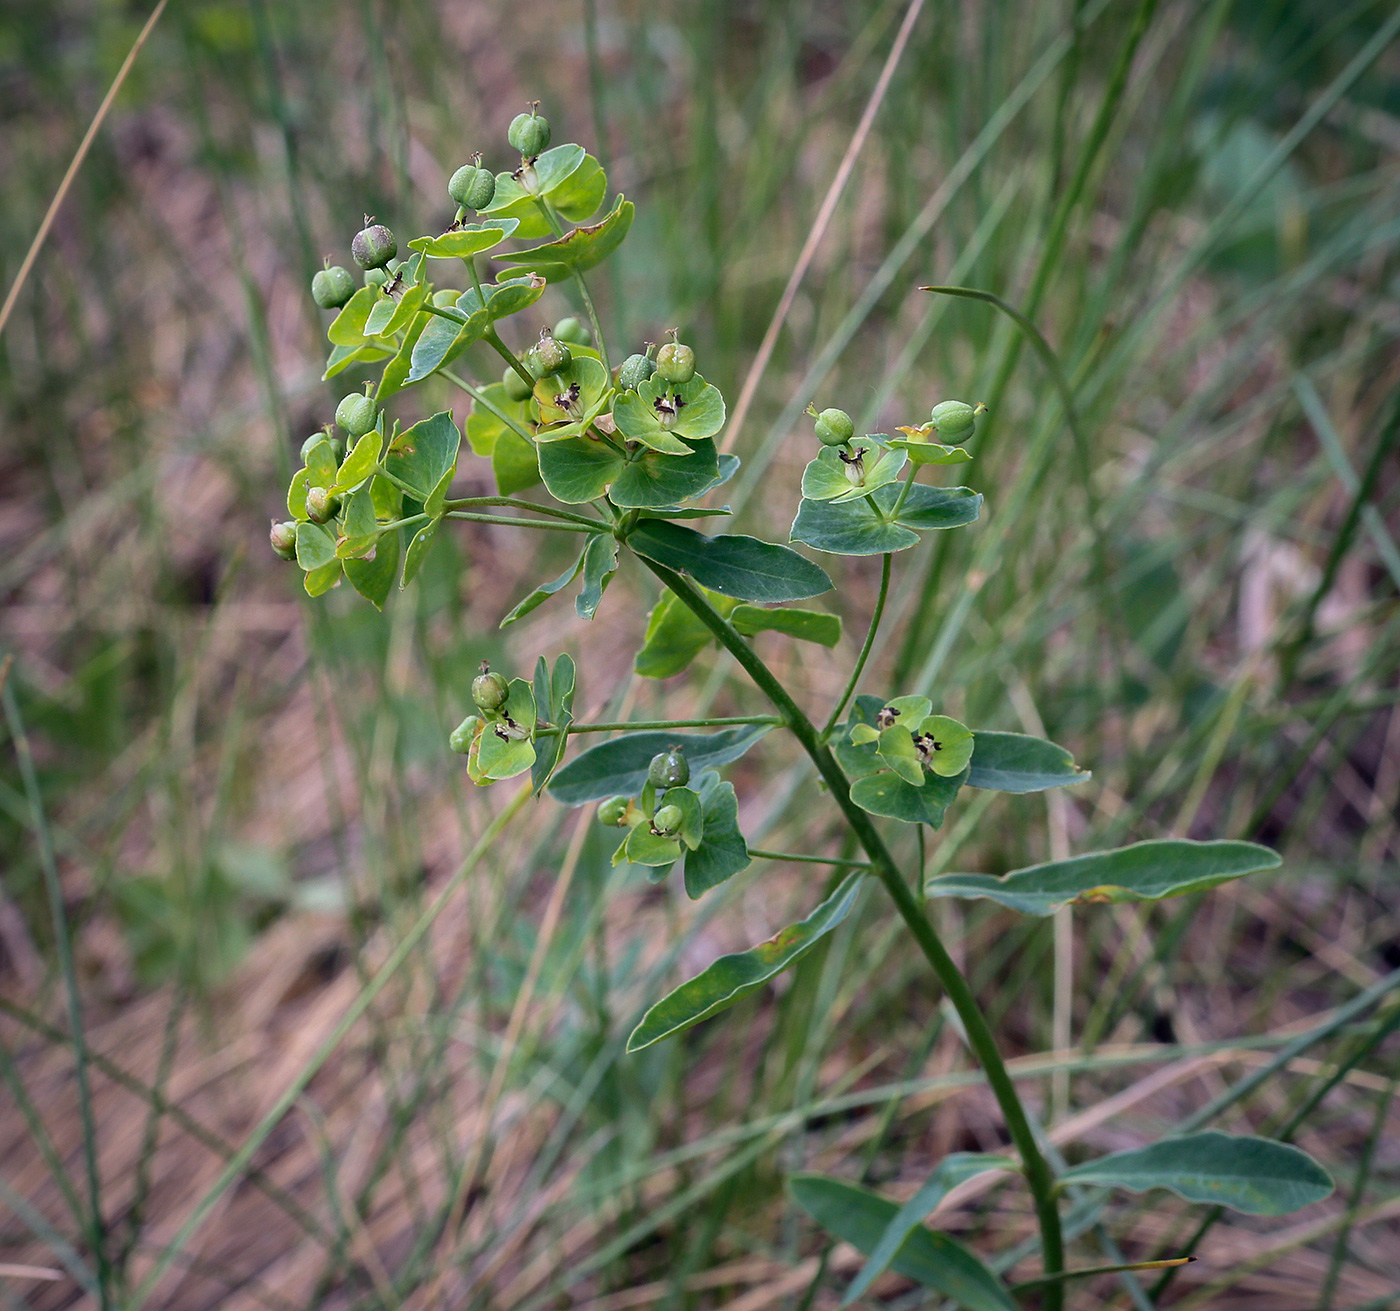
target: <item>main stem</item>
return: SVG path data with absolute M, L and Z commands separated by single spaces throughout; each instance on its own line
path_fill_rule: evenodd
M 818 730 L 756 653 L 685 577 L 645 556 L 638 557 L 685 604 L 740 664 L 777 709 L 814 764 L 871 861 L 872 866 L 959 1015 L 968 1042 L 985 1073 L 1020 1157 L 1033 1199 L 1042 1240 L 1044 1275 L 1053 1276 L 1064 1270 L 1063 1242 L 1053 1174 L 1042 1152 L 990 1028 L 973 993 L 904 879 L 871 817 L 851 800 L 847 779 Z M 1063 1292 L 1059 1282 L 1044 1287 L 1043 1311 L 1062 1311 Z

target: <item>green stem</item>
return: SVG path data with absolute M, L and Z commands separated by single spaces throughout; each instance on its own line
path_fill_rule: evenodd
M 881 581 L 874 612 L 858 659 L 846 686 L 831 714 L 822 733 L 822 741 L 827 740 L 838 722 L 857 685 L 868 659 L 886 602 L 891 578 L 892 553 L 884 553 L 882 560 Z
M 467 265 L 473 286 L 478 296 L 480 305 L 484 308 L 486 304 L 486 298 L 476 266 L 474 257 L 468 257 L 463 261 Z
M 777 716 L 739 716 L 684 720 L 600 722 L 583 724 L 579 723 L 571 724 L 566 731 L 570 734 L 605 732 L 664 731 L 672 729 L 703 728 L 763 724 L 778 726 L 786 722 Z M 536 731 L 543 733 L 557 733 L 557 728 L 543 728 Z
M 595 340 L 605 369 L 611 375 L 611 367 L 605 337 L 590 293 L 581 272 L 573 270 L 571 275 L 578 288 L 593 330 Z M 546 220 L 558 237 L 564 237 L 564 228 L 557 214 L 543 197 L 536 197 L 536 202 Z
M 912 487 L 917 473 L 918 465 L 910 458 L 907 472 L 903 481 L 899 495 L 889 514 L 890 521 L 896 521 Z
M 532 435 L 498 408 L 477 388 L 445 367 L 440 367 L 437 372 L 472 397 L 474 401 L 492 414 L 518 435 L 534 446 L 535 440 Z
M 814 856 L 787 852 L 763 850 L 749 847 L 747 852 L 750 856 L 769 860 L 828 865 L 849 868 L 871 869 L 869 862 L 838 858 Z
M 483 496 L 450 499 L 444 503 L 448 509 L 465 509 L 490 506 L 498 506 L 522 509 L 567 521 L 584 525 L 595 530 L 603 526 L 598 521 L 567 511 L 508 496 Z
M 504 343 L 496 332 L 494 328 L 489 328 L 485 334 L 484 339 L 508 364 L 527 385 L 533 392 L 536 382 L 534 377 L 519 359 Z
M 1063 1242 L 1054 1178 L 988 1024 L 971 989 L 900 873 L 872 818 L 851 800 L 848 781 L 820 734 L 775 675 L 727 621 L 686 578 L 654 560 L 638 557 L 681 600 L 741 665 L 772 703 L 807 753 L 871 861 L 871 865 L 959 1015 L 967 1041 L 984 1072 L 1021 1160 L 1040 1228 L 1045 1276 L 1058 1275 L 1064 1268 Z M 1063 1300 L 1059 1283 L 1046 1285 L 1042 1311 L 1061 1311 Z
M 451 519 L 506 526 L 523 527 L 543 531 L 556 531 L 596 535 L 609 531 L 604 524 L 571 523 L 481 514 L 459 511 L 447 511 L 443 517 Z

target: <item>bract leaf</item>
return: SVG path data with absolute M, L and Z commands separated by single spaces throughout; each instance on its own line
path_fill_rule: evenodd
M 534 686 L 537 716 L 547 708 L 548 719 L 557 732 L 549 735 L 538 735 L 535 740 L 536 759 L 532 769 L 532 782 L 535 795 L 540 795 L 563 756 L 567 746 L 567 729 L 573 721 L 573 705 L 575 693 L 576 671 L 574 662 L 568 654 L 561 654 L 557 659 L 551 676 L 543 656 L 538 659 L 534 677 Z
M 493 472 L 499 493 L 505 497 L 530 488 L 541 482 L 538 456 L 535 446 L 511 430 L 505 430 L 496 440 L 491 456 Z
M 582 223 L 596 213 L 605 196 L 607 181 L 605 172 L 596 157 L 586 154 L 580 164 L 557 182 L 551 182 L 547 193 L 550 201 L 563 217 L 573 223 Z
M 715 484 L 718 473 L 718 461 L 713 441 L 706 439 L 687 446 L 684 459 L 648 450 L 630 461 L 612 485 L 609 498 L 620 508 L 655 509 L 677 506 L 682 502 L 701 495 Z
M 748 866 L 750 859 L 746 843 L 738 826 L 736 793 L 731 783 L 721 780 L 714 771 L 705 771 L 696 782 L 702 804 L 703 828 L 700 846 L 686 854 L 683 870 L 685 891 L 690 898 L 697 899 Z
M 432 315 L 421 313 L 409 323 L 404 337 L 392 359 L 385 366 L 375 393 L 375 400 L 381 403 L 407 385 L 412 366 L 412 354 L 422 333 L 432 320 Z
M 903 1204 L 885 1228 L 862 1270 L 846 1291 L 841 1307 L 850 1306 L 867 1292 L 876 1279 L 887 1269 L 911 1234 L 921 1228 L 925 1219 L 954 1187 L 966 1180 L 989 1170 L 1014 1170 L 1017 1164 L 1010 1158 L 977 1153 L 961 1152 L 944 1158 L 913 1197 Z
M 576 611 L 581 618 L 592 619 L 601 601 L 603 593 L 617 570 L 619 545 L 611 533 L 598 533 L 592 537 L 583 554 L 583 586 L 576 600 Z
M 767 724 L 739 726 L 707 735 L 649 731 L 627 734 L 589 749 L 560 769 L 548 789 L 561 804 L 575 806 L 617 795 L 637 796 L 644 788 L 651 759 L 657 754 L 674 748 L 683 750 L 693 773 L 737 760 L 770 730 Z
M 940 488 L 916 484 L 911 487 L 896 520 L 892 511 L 902 489 L 891 483 L 873 491 L 874 507 L 866 497 L 837 503 L 803 499 L 789 537 L 830 553 L 857 555 L 881 554 L 904 549 L 918 542 L 917 530 L 946 529 L 975 521 L 980 509 L 982 496 L 965 488 Z
M 1065 905 L 1152 901 L 1202 891 L 1259 870 L 1274 868 L 1281 864 L 1279 854 L 1259 845 L 1235 841 L 1149 840 L 1111 851 L 1095 853 L 1015 871 L 1000 878 L 985 875 L 955 874 L 928 880 L 925 895 L 986 898 L 1028 915 L 1047 916 Z
M 974 748 L 974 736 L 968 728 L 957 720 L 941 715 L 929 715 L 915 725 L 915 732 L 925 739 L 929 747 L 928 768 L 938 775 L 948 777 L 961 774 L 966 770 Z
M 499 217 L 485 222 L 464 225 L 435 236 L 424 236 L 409 241 L 409 247 L 433 258 L 468 258 L 493 248 L 515 233 L 519 225 L 519 219 Z
M 1182 1137 L 1164 1139 L 1145 1148 L 1114 1153 L 1069 1169 L 1060 1177 L 1067 1182 L 1098 1184 L 1140 1192 L 1161 1186 L 1190 1201 L 1222 1205 L 1249 1214 L 1274 1216 L 1296 1211 L 1330 1195 L 1335 1186 L 1329 1174 L 1307 1154 L 1294 1146 L 1263 1138 L 1230 1135 L 1211 1131 Z
M 690 576 L 698 583 L 724 595 L 755 602 L 778 602 L 805 599 L 831 589 L 831 580 L 821 568 L 786 547 L 745 536 L 708 537 L 680 524 L 662 520 L 641 520 L 627 540 L 634 550 L 665 566 Z
M 399 585 L 401 591 L 413 581 L 423 564 L 441 523 L 441 518 L 431 520 L 418 529 L 410 540 L 405 554 L 403 570 Z
M 535 763 L 536 754 L 532 738 L 537 721 L 537 711 L 532 683 L 517 678 L 509 681 L 507 700 L 497 721 L 487 723 L 479 740 L 478 761 L 481 773 L 487 780 L 498 781 L 523 773 Z
M 323 567 L 336 560 L 334 534 L 324 526 L 307 521 L 298 522 L 296 533 L 296 561 L 305 572 Z
M 304 574 L 304 589 L 310 597 L 319 597 L 336 585 L 342 575 L 343 566 L 341 561 L 333 560 L 326 564 L 310 570 Z
M 371 312 L 379 297 L 379 288 L 372 286 L 363 286 L 355 291 L 351 298 L 339 311 L 328 327 L 326 336 L 333 346 L 356 348 L 366 344 L 365 326 Z
M 349 493 L 362 485 L 374 472 L 383 444 L 383 434 L 376 428 L 360 437 L 339 468 L 333 489 L 339 494 Z
M 889 1263 L 893 1270 L 925 1287 L 936 1289 L 967 1311 L 1016 1311 L 1016 1304 L 1001 1280 L 971 1251 L 946 1234 L 919 1227 L 910 1232 Z M 870 1191 L 835 1179 L 805 1174 L 791 1177 L 788 1186 L 794 1201 L 826 1230 L 865 1253 L 873 1251 L 901 1208 Z
M 398 531 L 393 531 L 379 536 L 372 556 L 344 561 L 344 573 L 356 590 L 378 609 L 382 610 L 392 589 L 397 574 L 401 551 Z
M 576 228 L 558 239 L 525 251 L 503 254 L 497 257 L 503 262 L 528 268 L 544 277 L 549 282 L 559 282 L 597 265 L 621 244 L 632 224 L 636 207 L 619 195 L 613 208 L 606 217 L 594 225 Z
M 384 460 L 387 471 L 411 490 L 416 500 L 426 503 L 445 476 L 455 472 L 461 437 L 450 412 L 444 411 L 420 421 L 402 432 L 394 439 Z
M 846 878 L 831 895 L 802 921 L 784 928 L 767 941 L 746 951 L 721 957 L 699 974 L 651 1007 L 628 1039 L 627 1050 L 633 1053 L 682 1031 L 750 995 L 803 956 L 844 919 L 852 907 L 865 874 L 859 870 Z
M 921 787 L 926 779 L 923 765 L 915 748 L 910 728 L 897 723 L 881 731 L 876 748 L 885 764 L 907 783 L 916 788 Z
M 737 606 L 729 617 L 736 630 L 747 637 L 763 631 L 776 631 L 799 640 L 813 642 L 833 648 L 842 636 L 842 621 L 840 616 L 809 610 L 792 608 L 766 609 L 745 604 Z
M 601 497 L 622 471 L 625 463 L 623 456 L 603 439 L 585 436 L 542 443 L 537 448 L 540 473 L 547 489 L 556 499 L 566 504 L 583 504 Z
M 968 786 L 1020 794 L 1086 781 L 1091 777 L 1091 773 L 1076 766 L 1068 750 L 1046 740 L 1019 734 L 977 730 L 974 735 L 974 748 L 968 780 Z
M 915 787 L 890 770 L 880 770 L 855 779 L 851 786 L 851 799 L 868 813 L 913 823 L 925 823 L 936 829 L 941 826 L 947 807 L 952 802 L 965 779 L 965 774 L 947 778 L 927 773 L 921 785 Z M 837 758 L 843 765 L 855 752 L 868 751 L 875 755 L 873 747 L 835 747 Z
M 641 676 L 652 678 L 667 678 L 680 672 L 713 640 L 713 635 L 675 594 L 666 589 L 661 595 L 649 617 L 643 645 L 634 659 L 634 671 Z M 732 599 L 706 592 L 706 599 L 722 614 L 729 615 L 737 605 Z

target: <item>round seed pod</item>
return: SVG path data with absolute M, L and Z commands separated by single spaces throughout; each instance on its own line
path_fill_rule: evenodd
M 684 821 L 684 813 L 680 806 L 669 804 L 661 807 L 657 810 L 652 822 L 653 831 L 662 836 L 674 836 L 679 830 Z
M 508 366 L 502 376 L 502 380 L 507 399 L 517 403 L 527 400 L 533 393 L 533 389 L 526 384 L 514 367 Z M 522 361 L 529 370 L 529 361 Z
M 382 269 L 397 253 L 397 244 L 392 232 L 386 226 L 367 221 L 366 226 L 352 239 L 351 248 L 352 257 L 362 269 Z
M 625 360 L 620 368 L 618 376 L 618 386 L 624 390 L 635 390 L 644 382 L 651 378 L 657 369 L 656 362 L 647 355 L 634 353 Z
M 535 359 L 540 367 L 540 377 L 548 377 L 558 373 L 568 366 L 572 359 L 572 355 L 567 345 L 554 337 L 547 328 L 542 334 L 533 351 Z
M 271 547 L 278 556 L 285 560 L 295 559 L 296 533 L 297 524 L 293 521 L 273 521 L 269 533 Z
M 690 765 L 681 750 L 674 749 L 656 755 L 649 764 L 648 781 L 655 787 L 661 789 L 686 785 L 690 778 Z
M 533 105 L 529 112 L 517 115 L 513 120 L 508 130 L 508 142 L 526 158 L 535 158 L 547 148 L 550 138 L 550 127 L 547 120 L 535 112 Z
M 305 464 L 312 449 L 323 440 L 332 440 L 326 430 L 320 430 L 307 437 L 300 449 L 300 460 Z
M 361 393 L 350 393 L 338 403 L 335 414 L 335 422 L 351 437 L 357 439 L 373 429 L 378 418 L 378 409 L 371 397 Z
M 306 508 L 308 517 L 313 523 L 324 524 L 336 515 L 339 508 L 339 499 L 322 487 L 313 487 L 308 490 L 306 498 Z
M 597 811 L 597 819 L 603 826 L 618 828 L 623 827 L 630 803 L 628 798 L 619 796 L 608 799 L 600 804 Z
M 470 752 L 476 726 L 479 721 L 477 716 L 473 715 L 465 718 L 452 732 L 449 737 L 449 746 L 452 751 L 459 754 L 466 755 Z
M 979 412 L 977 408 L 962 401 L 949 400 L 940 403 L 931 408 L 931 422 L 942 438 L 949 441 L 958 442 L 970 437 L 974 430 L 976 417 Z
M 822 411 L 817 417 L 815 427 L 816 435 L 822 444 L 828 446 L 842 446 L 849 442 L 854 434 L 854 424 L 848 413 L 836 408 L 829 408 Z
M 481 157 L 478 153 L 473 163 L 462 166 L 454 172 L 448 183 L 448 193 L 451 199 L 459 205 L 479 212 L 487 207 L 494 197 L 496 182 L 495 175 L 481 166 Z
M 590 330 L 577 317 L 567 316 L 559 321 L 554 327 L 553 334 L 556 339 L 567 343 L 581 345 L 588 345 L 591 339 Z
M 672 341 L 662 346 L 658 352 L 656 369 L 664 381 L 676 385 L 680 385 L 689 382 L 695 374 L 695 356 L 691 347 L 682 343 Z
M 312 298 L 318 306 L 324 309 L 339 309 L 354 295 L 355 287 L 353 277 L 345 267 L 328 265 L 313 276 L 311 287 Z
M 472 684 L 472 698 L 478 708 L 487 713 L 497 713 L 506 704 L 509 693 L 509 686 L 504 676 L 483 665 L 482 672 L 475 677 Z

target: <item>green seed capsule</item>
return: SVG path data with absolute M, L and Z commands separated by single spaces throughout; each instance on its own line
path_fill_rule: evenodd
M 481 157 L 478 153 L 473 164 L 465 165 L 455 171 L 448 183 L 448 193 L 451 199 L 459 205 L 479 212 L 487 207 L 494 197 L 496 182 L 495 175 L 481 166 Z
M 308 490 L 306 497 L 306 508 L 308 517 L 313 523 L 324 524 L 336 515 L 339 508 L 339 499 L 322 487 L 313 487 Z
M 669 837 L 675 835 L 679 830 L 684 822 L 685 816 L 680 806 L 669 804 L 661 807 L 657 810 L 652 822 L 652 830 L 659 835 Z
M 540 377 L 548 377 L 554 375 L 568 366 L 572 358 L 568 345 L 558 341 L 547 328 L 541 335 L 540 339 L 534 348 L 534 356 L 540 367 Z
M 459 754 L 466 755 L 470 752 L 477 724 L 480 722 L 477 716 L 473 715 L 465 718 L 452 732 L 449 737 L 449 745 L 451 750 Z
M 328 265 L 313 276 L 311 284 L 311 294 L 316 304 L 323 309 L 338 309 L 346 303 L 354 293 L 355 287 L 353 277 L 345 267 Z
M 850 416 L 840 409 L 830 408 L 824 410 L 818 415 L 815 427 L 816 435 L 822 444 L 828 446 L 841 446 L 849 442 L 854 434 L 854 425 Z
M 274 552 L 285 561 L 295 559 L 296 534 L 297 524 L 293 521 L 273 521 L 270 530 L 270 543 Z
M 657 358 L 657 371 L 665 382 L 678 385 L 689 382 L 695 374 L 695 355 L 690 346 L 677 342 L 670 342 L 660 348 Z
M 397 243 L 390 229 L 381 224 L 375 224 L 366 219 L 366 226 L 352 239 L 351 252 L 355 262 L 365 269 L 383 268 L 397 254 Z
M 492 671 L 483 661 L 482 672 L 475 677 L 472 684 L 472 695 L 474 703 L 485 713 L 494 713 L 500 711 L 507 701 L 509 693 L 509 685 L 502 674 Z
M 508 142 L 526 158 L 535 158 L 545 150 L 550 140 L 550 129 L 548 121 L 542 116 L 537 114 L 533 105 L 530 111 L 516 116 L 508 129 Z
M 553 329 L 553 334 L 556 339 L 567 343 L 581 345 L 588 345 L 591 339 L 590 330 L 575 317 L 569 316 L 560 320 Z
M 304 442 L 300 450 L 300 458 L 303 464 L 306 464 L 310 453 L 320 442 L 331 440 L 325 429 L 310 435 Z
M 507 399 L 517 403 L 525 401 L 533 394 L 533 390 L 513 367 L 508 366 L 503 373 L 502 380 Z
M 338 405 L 335 414 L 335 422 L 351 437 L 357 439 L 374 428 L 378 417 L 378 408 L 369 396 L 359 393 L 351 393 L 343 398 Z
M 630 803 L 627 797 L 613 797 L 600 804 L 597 811 L 597 819 L 603 826 L 619 828 L 624 825 Z
M 662 789 L 685 786 L 690 780 L 690 765 L 681 750 L 672 750 L 657 754 L 650 763 L 648 773 L 648 780 L 655 788 Z
M 646 355 L 634 352 L 623 363 L 618 374 L 618 386 L 624 390 L 635 390 L 644 382 L 651 378 L 657 368 L 656 362 Z
M 931 422 L 942 438 L 949 441 L 958 442 L 972 435 L 977 415 L 985 410 L 985 407 L 975 407 L 964 402 L 951 400 L 942 402 L 934 406 L 931 412 Z

